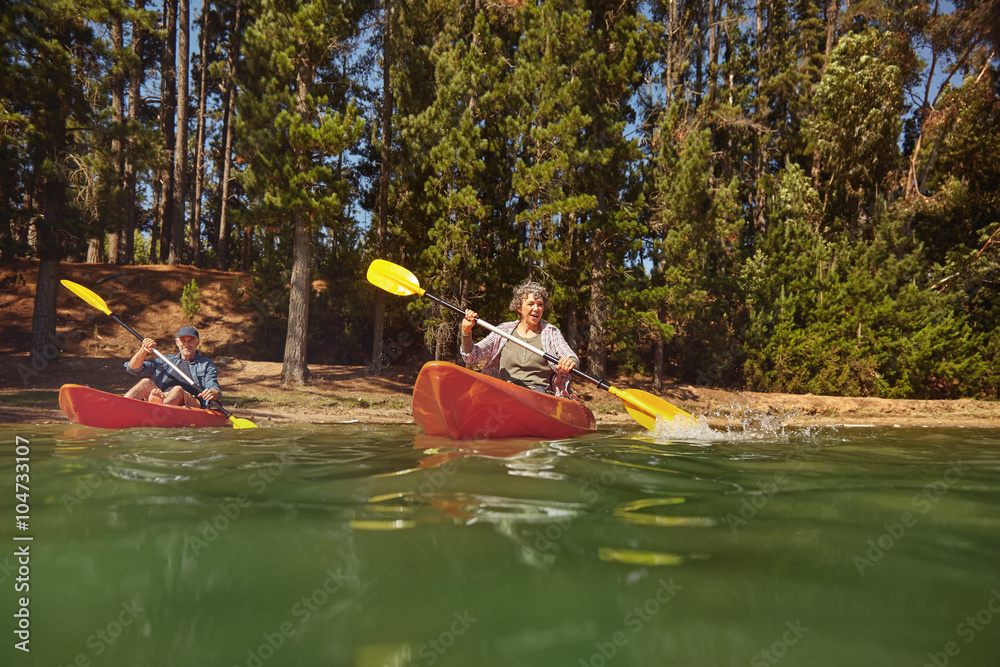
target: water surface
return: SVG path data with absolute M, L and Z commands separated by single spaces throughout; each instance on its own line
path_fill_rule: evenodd
M 1000 431 L 967 429 L 754 428 L 729 432 L 700 427 L 686 432 L 605 431 L 572 440 L 464 444 L 421 436 L 414 426 L 283 425 L 258 429 L 135 429 L 117 432 L 73 426 L 1 426 L 0 572 L 5 665 L 314 665 L 356 667 L 427 665 L 485 666 L 722 665 L 1000 665 Z M 17 528 L 16 437 L 29 440 L 30 473 L 27 530 Z M 26 608 L 29 616 L 30 654 L 15 649 Z M 17 560 L 26 546 L 30 555 L 27 578 Z

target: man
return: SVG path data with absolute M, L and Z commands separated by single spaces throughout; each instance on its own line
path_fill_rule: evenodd
M 211 360 L 196 353 L 200 341 L 198 331 L 193 326 L 181 326 L 175 339 L 179 355 L 164 355 L 186 374 L 202 387 L 201 393 L 186 382 L 158 356 L 150 360 L 145 360 L 156 346 L 154 339 L 144 338 L 139 349 L 125 365 L 127 372 L 143 378 L 126 393 L 124 397 L 172 405 L 184 405 L 190 407 L 206 407 L 210 400 L 218 401 L 221 395 L 216 366 Z

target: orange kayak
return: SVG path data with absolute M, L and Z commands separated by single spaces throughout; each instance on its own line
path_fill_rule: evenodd
M 414 386 L 412 412 L 415 423 L 429 436 L 444 436 L 459 440 L 472 439 L 521 438 L 560 439 L 595 430 L 596 422 L 593 412 L 580 402 L 529 390 L 448 362 L 432 361 L 422 367 Z
M 227 416 L 217 411 L 151 403 L 123 397 L 76 384 L 66 384 L 59 389 L 59 407 L 71 422 L 96 427 L 117 429 L 135 427 L 216 427 L 227 426 L 231 423 Z

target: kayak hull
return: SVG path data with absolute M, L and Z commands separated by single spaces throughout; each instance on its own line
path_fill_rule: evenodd
M 429 436 L 445 436 L 456 440 L 518 438 L 560 439 L 595 430 L 597 423 L 592 412 L 580 402 L 529 390 L 448 362 L 432 361 L 423 366 L 415 383 L 412 406 L 413 421 Z
M 220 412 L 209 410 L 170 405 L 155 404 L 123 397 L 80 385 L 69 384 L 61 386 L 59 394 L 59 407 L 71 422 L 94 427 L 116 429 L 136 427 L 218 427 L 230 425 L 228 417 Z

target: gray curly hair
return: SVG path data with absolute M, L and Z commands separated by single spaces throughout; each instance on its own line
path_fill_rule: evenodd
M 547 308 L 549 301 L 549 296 L 546 288 L 542 284 L 527 278 L 515 287 L 509 307 L 514 313 L 520 313 L 520 307 L 526 297 L 531 294 L 542 300 L 543 306 Z

